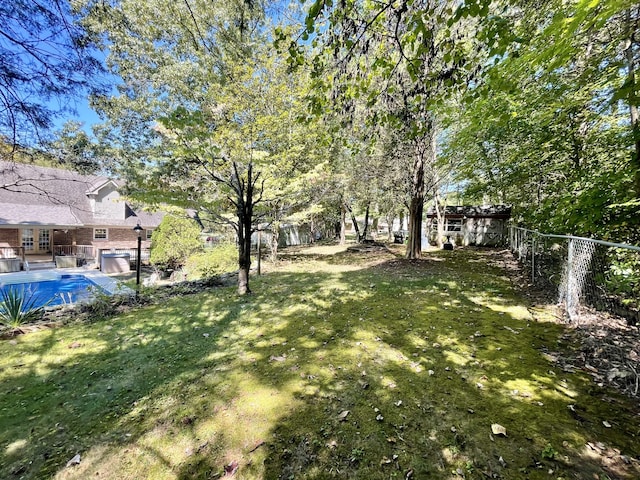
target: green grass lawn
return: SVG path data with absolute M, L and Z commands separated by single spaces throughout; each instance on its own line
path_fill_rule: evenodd
M 227 477 L 242 479 L 389 479 L 486 479 L 574 479 L 639 478 L 640 422 L 637 405 L 595 385 L 586 373 L 566 373 L 547 360 L 542 350 L 570 348 L 561 343 L 562 326 L 535 318 L 502 269 L 496 252 L 468 250 L 429 253 L 423 261 L 403 261 L 399 251 L 349 252 L 321 246 L 291 254 L 261 277 L 252 278 L 253 296 L 237 298 L 234 288 L 213 289 L 203 294 L 177 297 L 106 320 L 40 331 L 0 341 L 0 479 L 207 479 Z M 506 428 L 506 436 L 492 434 L 492 423 Z M 80 464 L 66 466 L 79 453 Z

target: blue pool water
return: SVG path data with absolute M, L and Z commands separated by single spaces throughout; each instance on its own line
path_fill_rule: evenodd
M 27 283 L 4 284 L 0 284 L 0 292 L 4 293 L 9 290 L 16 290 L 20 292 L 24 291 L 28 298 L 33 298 L 35 308 L 44 305 L 51 306 L 74 303 L 88 299 L 96 292 L 104 292 L 103 289 L 82 275 L 63 275 L 58 279 Z

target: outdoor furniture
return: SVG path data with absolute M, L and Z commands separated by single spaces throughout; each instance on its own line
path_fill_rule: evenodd
M 70 255 L 66 256 L 56 256 L 55 259 L 56 268 L 76 268 L 78 265 L 78 257 L 75 255 Z
M 0 258 L 0 273 L 5 273 L 16 272 L 20 271 L 21 263 L 20 258 Z

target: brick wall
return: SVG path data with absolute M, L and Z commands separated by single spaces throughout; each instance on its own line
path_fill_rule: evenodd
M 118 242 L 130 242 L 137 243 L 137 233 L 131 228 L 108 228 L 108 237 L 106 240 L 96 239 L 93 238 L 94 232 L 94 228 L 81 228 L 76 231 L 76 244 L 87 245 L 93 244 L 98 245 L 105 243 Z M 146 234 L 143 230 L 143 236 Z
M 81 228 L 76 231 L 76 244 L 81 245 L 91 245 L 93 241 L 93 228 Z
M 72 245 L 72 231 L 67 229 L 67 233 L 63 230 L 54 230 L 53 239 L 54 245 Z
M 137 235 L 132 228 L 108 228 L 108 238 L 105 240 L 93 238 L 94 232 L 94 228 L 81 228 L 74 231 L 70 230 L 66 233 L 61 230 L 55 232 L 55 245 L 73 245 L 73 235 L 75 232 L 76 245 L 89 245 L 93 246 L 93 255 L 97 258 L 98 250 L 106 250 L 122 248 L 123 249 L 132 249 L 137 248 Z M 145 233 L 143 230 L 143 240 L 141 245 L 143 249 L 150 248 L 150 241 L 146 241 L 144 237 Z
M 0 229 L 0 247 L 20 247 L 21 245 L 20 240 L 18 234 L 18 229 Z
M 131 228 L 121 229 L 123 228 L 110 228 L 108 232 L 109 241 L 130 241 L 137 242 L 137 233 Z M 142 233 L 144 237 L 144 230 Z

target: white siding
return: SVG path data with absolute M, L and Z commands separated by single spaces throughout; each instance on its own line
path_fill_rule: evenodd
M 95 218 L 114 219 L 125 219 L 125 203 L 120 200 L 120 195 L 113 184 L 109 183 L 99 190 L 99 191 L 95 197 L 94 210 L 94 214 Z

